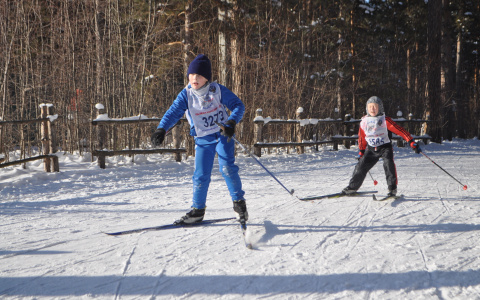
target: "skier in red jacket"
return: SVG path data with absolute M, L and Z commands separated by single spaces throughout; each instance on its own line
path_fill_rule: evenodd
M 397 178 L 396 169 L 394 161 L 392 143 L 392 132 L 404 139 L 417 154 L 421 151 L 420 147 L 413 139 L 409 132 L 397 124 L 389 117 L 385 116 L 383 104 L 380 98 L 373 96 L 368 99 L 366 106 L 367 115 L 363 117 L 361 121 L 358 135 L 359 153 L 358 159 L 359 161 L 354 170 L 353 175 L 347 187 L 343 189 L 342 193 L 347 194 L 353 194 L 360 188 L 369 170 L 383 157 L 384 169 L 389 191 L 388 196 L 395 196 L 397 192 Z

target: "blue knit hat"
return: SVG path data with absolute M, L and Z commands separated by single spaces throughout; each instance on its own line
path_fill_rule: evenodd
M 211 63 L 207 56 L 203 55 L 204 54 L 199 54 L 190 64 L 187 71 L 187 76 L 190 74 L 196 74 L 200 75 L 204 77 L 209 81 L 211 81 L 212 74 L 211 67 Z

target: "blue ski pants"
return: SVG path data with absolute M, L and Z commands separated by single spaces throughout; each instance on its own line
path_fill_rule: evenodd
M 195 137 L 195 168 L 193 178 L 193 208 L 202 209 L 206 207 L 206 200 L 212 172 L 215 155 L 218 154 L 219 169 L 224 178 L 233 201 L 244 199 L 244 192 L 242 189 L 242 184 L 238 173 L 239 168 L 235 163 L 235 143 L 232 139 L 227 143 L 227 138 L 219 133 L 215 133 L 204 137 Z

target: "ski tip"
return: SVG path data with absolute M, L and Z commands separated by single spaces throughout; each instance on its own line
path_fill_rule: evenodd
M 104 232 L 104 234 L 111 236 L 119 236 L 125 234 L 124 232 Z
M 373 200 L 375 200 L 379 202 L 385 201 L 388 200 L 396 200 L 401 199 L 405 196 L 402 194 L 398 195 L 392 196 L 386 196 L 382 198 L 376 199 L 378 198 L 374 197 Z
M 464 185 L 463 188 L 463 190 L 467 190 L 467 185 Z

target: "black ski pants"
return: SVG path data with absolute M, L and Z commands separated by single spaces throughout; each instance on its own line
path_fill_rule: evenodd
M 363 157 L 359 161 L 354 170 L 354 172 L 348 187 L 351 189 L 358 190 L 361 186 L 367 174 L 370 170 L 379 160 L 381 157 L 383 160 L 383 164 L 387 182 L 389 190 L 393 190 L 397 188 L 397 178 L 396 167 L 394 162 L 393 151 L 391 144 L 376 148 L 368 146 Z

